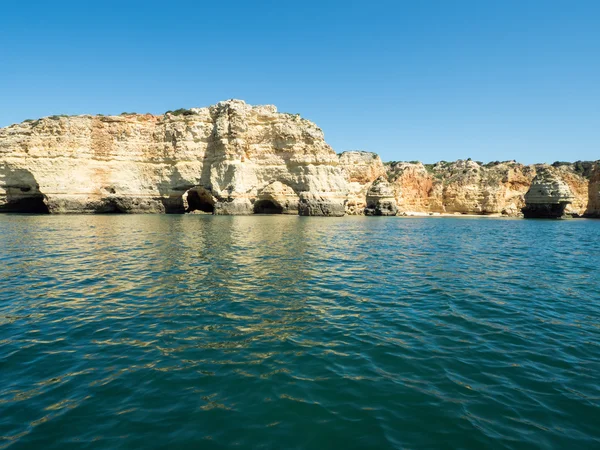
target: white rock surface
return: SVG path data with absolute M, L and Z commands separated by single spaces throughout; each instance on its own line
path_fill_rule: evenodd
M 346 213 L 350 215 L 362 215 L 367 205 L 367 192 L 372 183 L 378 178 L 386 175 L 386 169 L 380 158 L 376 153 L 361 151 L 347 151 L 339 154 L 339 161 L 340 167 L 347 183 L 348 196 L 348 200 L 346 204 Z
M 367 204 L 365 211 L 365 215 L 390 216 L 394 216 L 397 212 L 397 205 L 394 191 L 383 175 L 374 181 L 367 192 L 366 200 Z
M 537 173 L 528 191 L 525 195 L 525 206 L 523 210 L 525 217 L 538 218 L 543 218 L 562 217 L 568 204 L 572 203 L 574 197 L 568 185 L 558 175 L 556 171 L 549 167 L 545 166 L 541 166 L 537 171 Z
M 338 157 L 325 141 L 321 128 L 297 115 L 278 113 L 274 106 L 251 106 L 240 100 L 229 100 L 210 107 L 193 109 L 181 115 L 166 114 L 162 116 L 144 115 L 53 117 L 23 123 L 0 129 L 0 209 L 16 210 L 31 202 L 54 213 L 89 212 L 182 212 L 189 208 L 187 201 L 190 191 L 195 199 L 194 188 L 202 188 L 213 201 L 214 214 L 251 214 L 260 193 L 275 182 L 287 186 L 281 194 L 288 197 L 286 212 L 310 215 L 344 215 L 347 192 L 346 182 L 339 167 Z

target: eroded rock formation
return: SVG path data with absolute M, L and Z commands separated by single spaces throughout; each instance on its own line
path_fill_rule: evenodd
M 501 214 L 511 216 L 518 216 L 525 205 L 525 196 L 538 170 L 546 165 L 523 165 L 514 161 L 498 162 L 484 164 L 469 160 L 461 160 L 453 162 L 441 162 L 430 165 L 424 165 L 420 163 L 391 163 L 388 167 L 388 174 L 397 194 L 399 213 Z M 549 169 L 568 185 L 573 195 L 572 203 L 566 206 L 566 212 L 571 215 L 578 216 L 585 214 L 588 202 L 588 186 L 590 181 L 586 162 L 584 168 L 571 164 L 562 163 Z
M 294 214 L 298 214 L 299 197 L 291 187 L 280 182 L 277 181 L 270 184 L 261 191 L 260 191 L 254 204 L 254 213 L 273 213 Z
M 44 213 L 49 212 L 46 203 L 46 197 L 40 192 L 38 182 L 30 171 L 26 169 L 16 167 L 8 163 L 4 162 L 0 164 L 0 212 L 21 212 Z
M 566 182 L 561 179 L 556 172 L 547 167 L 542 167 L 538 169 L 536 177 L 533 180 L 531 186 L 525 196 L 525 206 L 522 210 L 526 218 L 557 218 L 566 217 L 565 211 L 567 206 L 573 202 L 574 196 Z
M 231 100 L 206 108 L 193 109 L 177 115 L 167 113 L 163 116 L 142 115 L 55 117 L 14 125 L 0 130 L 1 196 L 5 210 L 22 201 L 25 195 L 16 196 L 15 189 L 29 189 L 30 196 L 41 196 L 49 212 L 183 212 L 190 209 L 190 193 L 194 199 L 201 188 L 216 214 L 252 214 L 260 193 L 277 181 L 285 186 L 289 202 L 282 209 L 306 215 L 341 215 L 345 214 L 346 182 L 338 166 L 338 156 L 324 140 L 322 131 L 314 124 L 295 115 L 278 113 L 274 106 L 251 106 L 239 100 Z M 23 181 L 23 171 L 27 171 L 36 181 Z
M 380 158 L 376 153 L 360 151 L 348 151 L 339 154 L 339 164 L 347 185 L 348 195 L 346 206 L 346 213 L 350 215 L 363 215 L 367 204 L 367 192 L 374 181 L 380 177 L 386 177 L 386 169 Z
M 365 215 L 380 216 L 393 216 L 397 214 L 397 205 L 394 191 L 384 177 L 382 175 L 372 183 L 367 192 L 366 201 Z
M 500 214 L 517 216 L 525 206 L 525 196 L 539 170 L 548 170 L 571 190 L 571 202 L 565 205 L 564 213 L 575 216 L 600 216 L 600 176 L 597 164 L 584 162 L 526 166 L 513 161 L 484 164 L 469 160 L 431 164 L 400 162 L 384 164 L 376 153 L 351 150 L 337 155 L 324 139 L 323 132 L 315 124 L 296 115 L 277 112 L 274 106 L 251 106 L 240 100 L 229 100 L 207 108 L 195 108 L 157 116 L 144 115 L 49 117 L 0 129 L 0 211 L 67 213 L 141 213 L 145 212 L 231 214 L 273 213 L 334 216 L 362 214 L 376 215 L 449 213 L 454 214 Z
M 437 184 L 433 174 L 429 172 L 422 163 L 416 163 L 396 162 L 389 165 L 389 179 L 396 194 L 397 205 L 399 213 L 416 212 L 443 212 L 443 206 L 441 200 L 441 186 L 438 182 Z
M 589 217 L 600 217 L 600 164 L 596 164 L 591 174 L 588 194 L 589 196 L 588 203 L 585 215 Z

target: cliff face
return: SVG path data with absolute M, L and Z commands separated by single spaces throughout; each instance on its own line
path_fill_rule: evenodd
M 522 210 L 525 217 L 538 218 L 559 218 L 568 216 L 565 211 L 567 206 L 573 202 L 574 198 L 573 194 L 568 184 L 559 177 L 557 172 L 552 170 L 548 167 L 540 167 L 528 191 L 525 195 L 525 206 Z
M 586 212 L 586 216 L 593 217 L 600 217 L 600 164 L 596 164 L 591 174 L 588 193 L 588 204 Z
M 49 212 L 181 212 L 192 205 L 219 214 L 248 214 L 254 212 L 254 205 L 261 197 L 264 205 L 269 201 L 278 209 L 276 195 L 294 195 L 298 213 L 308 215 L 343 215 L 346 196 L 346 183 L 338 166 L 338 156 L 324 141 L 322 131 L 314 124 L 295 115 L 277 113 L 274 106 L 252 107 L 239 100 L 231 100 L 207 108 L 193 109 L 181 115 L 128 115 L 105 117 L 86 116 L 46 118 L 33 122 L 19 124 L 0 130 L 0 206 L 8 210 L 21 208 L 22 204 L 42 199 Z
M 571 203 L 567 204 L 565 210 L 565 214 L 575 216 L 582 216 L 587 213 L 589 198 L 588 192 L 590 183 L 589 174 L 584 175 L 576 172 L 573 164 L 566 164 L 561 166 L 555 167 L 544 165 L 537 165 L 538 171 L 541 168 L 548 170 L 561 181 L 565 183 L 571 194 Z
M 420 163 L 392 163 L 389 167 L 390 177 L 399 193 L 398 204 L 402 212 L 462 213 L 469 214 L 498 214 L 517 215 L 524 204 L 523 196 L 528 189 L 535 172 L 531 168 L 512 162 L 496 163 L 485 165 L 469 160 L 460 160 L 452 163 L 441 162 L 425 166 Z
M 251 106 L 240 100 L 229 100 L 210 107 L 179 111 L 158 116 L 148 115 L 49 117 L 0 129 L 0 211 L 68 213 L 79 212 L 165 212 L 169 213 L 198 212 L 221 214 L 273 213 L 336 216 L 347 214 L 371 214 L 452 213 L 520 215 L 533 180 L 540 168 L 551 172 L 569 187 L 573 198 L 564 211 L 572 215 L 600 216 L 600 170 L 597 164 L 585 163 L 525 166 L 512 161 L 484 164 L 469 160 L 427 165 L 406 162 L 383 164 L 379 156 L 372 152 L 350 151 L 337 155 L 325 141 L 322 131 L 315 124 L 296 115 L 278 113 L 274 106 Z
M 424 165 L 420 163 L 401 163 L 393 163 L 388 166 L 388 176 L 396 195 L 398 209 L 400 213 L 411 212 L 442 212 L 441 192 L 433 175 L 427 171 Z
M 346 213 L 350 215 L 363 215 L 367 204 L 367 193 L 374 181 L 380 177 L 386 177 L 386 169 L 380 158 L 376 153 L 360 151 L 348 151 L 339 154 L 339 162 L 340 168 L 345 179 L 348 192 L 348 196 L 346 204 Z
M 397 213 L 397 204 L 394 191 L 386 180 L 384 176 L 381 176 L 372 183 L 368 191 L 367 190 L 366 201 L 367 205 L 364 212 L 366 215 L 389 216 L 395 216 Z
M 529 189 L 538 169 L 545 167 L 555 174 L 569 186 L 573 194 L 573 200 L 566 210 L 567 214 L 582 215 L 587 212 L 589 179 L 577 172 L 573 164 L 566 164 L 555 168 L 542 165 L 534 165 L 526 166 L 512 161 L 491 163 L 485 165 L 469 160 L 460 160 L 452 163 L 442 162 L 426 166 L 420 163 L 390 163 L 387 168 L 390 179 L 395 187 L 400 212 L 483 214 L 502 214 L 512 216 L 520 215 L 522 209 L 525 205 L 525 195 Z

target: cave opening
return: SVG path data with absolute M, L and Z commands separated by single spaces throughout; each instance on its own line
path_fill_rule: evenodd
M 44 200 L 44 195 L 35 195 L 33 196 L 27 197 L 16 200 L 9 201 L 7 205 L 3 209 L 2 207 L 2 212 L 22 213 L 37 214 L 49 214 L 49 209 Z
M 202 190 L 194 189 L 187 192 L 187 207 L 186 212 L 199 211 L 210 214 L 215 212 L 214 201 L 211 194 L 207 191 L 203 189 Z
M 125 214 L 127 211 L 124 210 L 116 201 L 112 200 L 109 200 L 101 206 L 96 212 L 102 214 Z
M 270 200 L 258 200 L 254 205 L 254 214 L 283 214 L 283 207 L 280 205 Z
M 3 194 L 0 194 L 0 212 L 40 214 L 49 214 L 50 210 L 46 203 L 47 199 L 45 195 L 40 191 L 40 187 L 33 174 L 29 170 L 13 167 L 11 163 L 4 162 L 0 164 Z

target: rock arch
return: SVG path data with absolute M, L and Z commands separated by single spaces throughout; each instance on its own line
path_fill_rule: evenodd
M 201 186 L 197 186 L 187 190 L 182 196 L 185 212 L 189 213 L 194 212 L 212 214 L 214 213 L 215 209 L 216 200 L 209 190 Z
M 28 170 L 20 168 L 16 168 L 6 163 L 0 165 L 0 212 L 32 213 L 43 214 L 49 213 L 49 208 L 47 202 L 47 197 L 41 192 L 38 184 L 33 174 Z
M 270 200 L 257 200 L 254 204 L 253 210 L 255 214 L 283 214 L 283 207 L 278 202 Z
M 533 180 L 530 188 L 525 195 L 525 205 L 522 209 L 525 218 L 564 218 L 569 216 L 565 212 L 566 207 L 573 202 L 574 197 L 572 192 L 567 183 L 561 179 L 557 172 L 548 167 L 541 167 Z
M 293 188 L 278 181 L 276 181 L 264 187 L 257 197 L 253 209 L 255 214 L 298 214 L 298 206 L 299 198 Z

